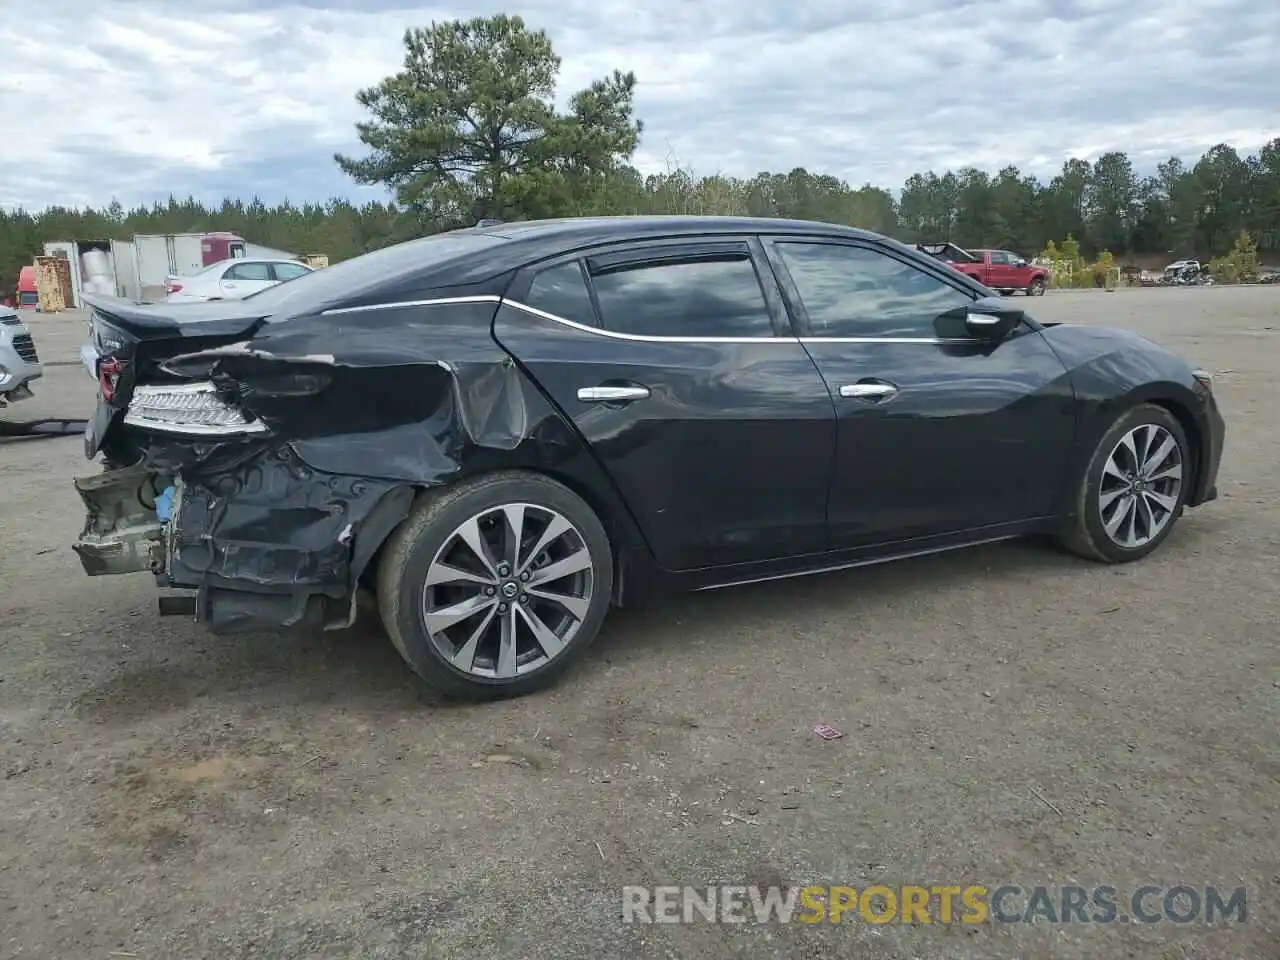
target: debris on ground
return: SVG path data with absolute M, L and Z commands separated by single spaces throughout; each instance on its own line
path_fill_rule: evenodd
M 830 724 L 820 723 L 813 727 L 813 732 L 824 740 L 834 740 L 842 738 L 844 733 Z

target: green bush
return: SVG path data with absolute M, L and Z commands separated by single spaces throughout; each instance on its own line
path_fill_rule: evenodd
M 1257 244 L 1247 231 L 1241 231 L 1231 251 L 1221 257 L 1215 258 L 1208 263 L 1208 270 L 1214 280 L 1221 283 L 1244 283 L 1255 282 L 1258 278 L 1258 267 Z

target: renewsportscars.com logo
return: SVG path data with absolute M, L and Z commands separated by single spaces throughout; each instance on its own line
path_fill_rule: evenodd
M 1125 896 L 1114 886 L 989 886 L 973 884 L 964 886 L 876 885 L 860 888 L 844 885 L 810 885 L 802 887 L 710 886 L 625 886 L 622 893 L 623 920 L 627 923 L 802 923 L 935 924 L 1034 923 L 1067 924 L 1243 923 L 1247 918 L 1247 892 L 1245 886 L 1228 890 L 1212 887 L 1142 885 Z

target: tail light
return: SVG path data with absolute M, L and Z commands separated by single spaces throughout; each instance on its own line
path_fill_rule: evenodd
M 173 294 L 183 290 L 183 285 L 174 281 L 166 281 L 165 288 L 167 294 Z
M 232 436 L 264 433 L 268 428 L 260 420 L 248 418 L 241 410 L 220 398 L 212 382 L 191 384 L 140 386 L 134 388 L 124 422 L 132 426 L 160 432 L 201 436 Z
M 118 385 L 120 376 L 126 366 L 125 362 L 112 358 L 105 358 L 98 363 L 97 370 L 99 385 L 102 398 L 106 403 L 111 403 L 114 398 Z

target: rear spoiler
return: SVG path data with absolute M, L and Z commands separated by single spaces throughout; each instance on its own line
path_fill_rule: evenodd
M 100 294 L 82 294 L 82 301 L 91 308 L 89 322 L 91 329 L 96 321 L 117 329 L 140 341 L 169 338 L 237 336 L 253 331 L 270 314 L 263 314 L 246 301 L 222 300 L 176 305 L 168 303 L 148 303 Z

